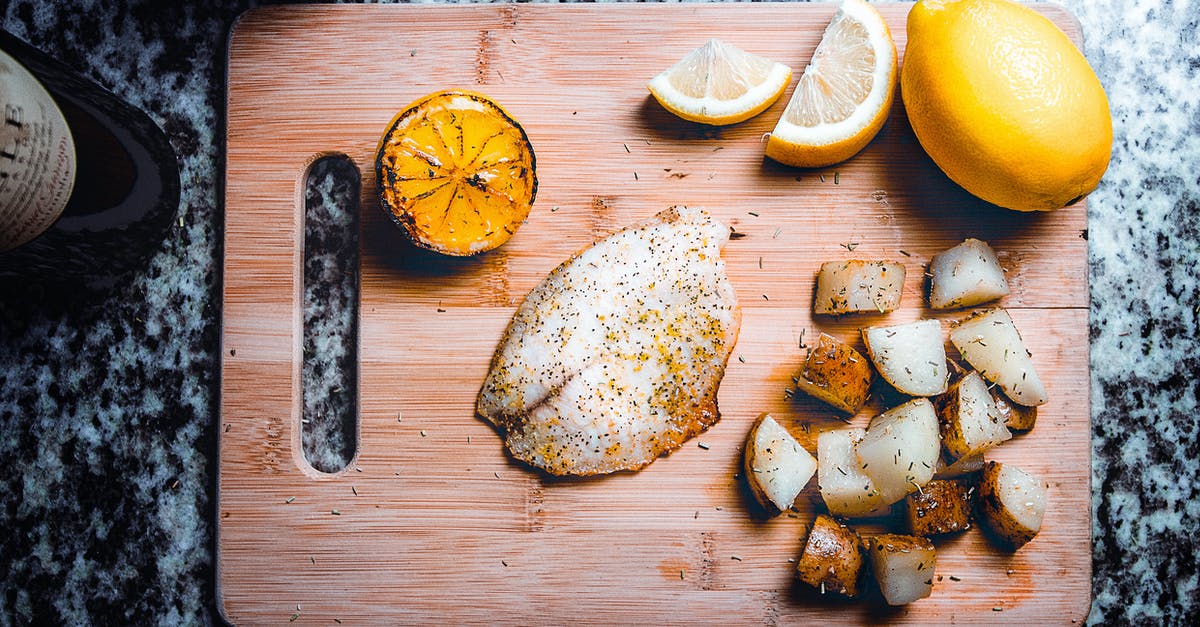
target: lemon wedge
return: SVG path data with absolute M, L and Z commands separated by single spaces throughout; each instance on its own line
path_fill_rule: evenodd
M 783 93 L 791 79 L 792 71 L 788 66 L 748 52 L 715 38 L 710 40 L 652 79 L 647 88 L 662 106 L 679 117 L 691 121 L 711 125 L 726 125 L 741 122 L 762 112 L 777 100 Z
M 894 95 L 897 72 L 897 53 L 889 28 L 877 10 L 862 0 L 844 0 L 825 31 L 784 112 L 767 143 L 765 155 L 783 164 L 800 167 L 822 167 L 846 160 L 866 146 L 882 127 L 890 110 Z

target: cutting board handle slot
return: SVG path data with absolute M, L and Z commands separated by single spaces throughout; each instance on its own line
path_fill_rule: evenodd
M 345 153 L 317 154 L 304 172 L 304 230 L 302 271 L 302 333 L 300 434 L 304 461 L 318 474 L 336 474 L 349 466 L 359 450 L 359 351 L 360 191 L 363 184 L 358 166 Z

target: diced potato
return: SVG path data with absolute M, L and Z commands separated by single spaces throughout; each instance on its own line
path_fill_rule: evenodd
M 895 534 L 881 534 L 871 538 L 869 554 L 873 573 L 888 605 L 903 605 L 930 596 L 932 591 L 936 559 L 936 549 L 928 538 Z
M 1000 543 L 1015 551 L 1033 539 L 1040 529 L 1046 508 L 1047 488 L 1045 483 L 1011 464 L 1003 464 L 993 461 L 986 464 L 980 479 L 978 503 L 982 521 Z
M 832 592 L 848 597 L 857 597 L 861 590 L 860 584 L 866 561 L 865 545 L 857 532 L 826 514 L 820 514 L 814 520 L 805 545 L 796 566 L 797 577 L 805 583 L 820 590 L 822 594 Z
M 940 460 L 934 475 L 935 479 L 951 479 L 978 472 L 982 469 L 986 462 L 984 455 L 981 452 L 976 454 L 969 455 L 959 459 L 950 464 L 944 463 L 944 457 Z
M 999 386 L 1010 399 L 1022 405 L 1033 406 L 1044 404 L 1047 400 L 1045 389 L 1034 368 L 1031 357 L 1007 311 L 997 308 L 977 313 L 961 321 L 950 330 L 950 339 L 962 355 L 983 377 Z
M 961 378 L 944 394 L 934 398 L 933 402 L 938 415 L 942 442 L 951 461 L 981 453 L 1011 438 L 1011 434 L 1005 426 L 986 384 L 977 372 L 972 371 Z
M 898 501 L 932 479 L 941 449 L 936 412 L 928 399 L 917 398 L 873 418 L 856 449 L 862 471 L 873 480 L 885 503 L 889 505 Z
M 855 414 L 867 401 L 873 376 L 873 371 L 868 360 L 850 345 L 822 332 L 818 339 L 817 344 L 809 353 L 804 366 L 796 378 L 798 389 L 849 414 Z
M 931 396 L 943 393 L 946 389 L 949 375 L 940 321 L 935 320 L 921 320 L 916 322 L 886 327 L 871 327 L 863 329 L 862 333 L 871 359 L 879 373 L 886 381 L 902 393 L 914 396 Z
M 855 447 L 865 434 L 865 430 L 860 428 L 851 428 L 824 431 L 819 434 L 817 446 L 819 491 L 829 511 L 834 515 L 852 517 L 867 517 L 887 513 L 887 508 L 872 479 L 862 471 Z
M 795 500 L 817 470 L 817 460 L 795 440 L 789 432 L 768 414 L 764 413 L 756 421 L 749 432 L 744 450 L 744 466 L 747 479 L 756 497 L 769 511 L 784 511 L 791 509 Z
M 906 497 L 906 518 L 910 532 L 914 535 L 926 537 L 964 531 L 971 527 L 971 505 L 973 490 L 959 481 L 934 479 L 920 489 Z
M 951 309 L 973 306 L 1003 297 L 1009 293 L 1009 287 L 1003 271 L 994 252 L 986 242 L 971 238 L 934 256 L 929 265 L 930 277 L 929 305 L 935 309 Z
M 993 400 L 1002 419 L 1010 430 L 1025 432 L 1032 430 L 1036 423 L 1038 411 L 1036 407 L 1028 407 L 1013 402 L 999 390 L 995 390 L 992 395 Z
M 814 302 L 814 314 L 838 314 L 858 312 L 884 313 L 896 309 L 900 302 L 905 276 L 904 266 L 898 262 L 884 261 L 849 260 L 823 263 L 818 274 Z

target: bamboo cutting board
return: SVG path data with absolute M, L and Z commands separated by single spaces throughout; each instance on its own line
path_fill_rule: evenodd
M 951 184 L 925 156 L 908 127 L 899 97 L 882 134 L 855 159 L 823 170 L 793 170 L 763 159 L 761 135 L 771 130 L 790 93 L 752 121 L 717 130 L 682 122 L 661 109 L 644 89 L 649 78 L 713 35 L 794 67 L 798 78 L 836 7 L 822 4 L 505 6 L 316 6 L 264 8 L 244 15 L 230 36 L 217 582 L 222 610 L 234 623 L 523 623 L 794 623 L 806 620 L 927 624 L 1082 620 L 1088 611 L 1090 582 L 1090 444 L 1085 205 L 1031 216 L 988 207 Z M 864 602 L 836 604 L 793 584 L 792 563 L 819 500 L 813 480 L 806 510 L 769 520 L 758 517 L 738 474 L 742 442 L 754 417 L 769 410 L 813 451 L 816 431 L 844 424 L 815 400 L 785 394 L 813 338 L 822 331 L 856 341 L 859 327 L 934 316 L 923 305 L 923 267 L 932 255 L 972 235 L 997 248 L 1014 291 L 1002 301 L 1022 331 L 1050 394 L 1035 430 L 1004 445 L 992 457 L 1017 463 L 1051 483 L 1043 533 L 1015 555 L 995 550 L 977 529 L 940 543 L 934 596 L 905 608 L 886 609 L 877 595 Z M 503 327 L 524 295 L 557 264 L 598 237 L 674 204 L 702 204 L 742 233 L 723 253 L 744 311 L 741 333 L 718 397 L 723 419 L 710 431 L 639 472 L 581 481 L 553 480 L 507 458 L 495 430 L 473 414 L 474 400 Z M 474 260 L 437 259 L 412 252 L 374 199 L 373 150 L 390 117 L 418 96 L 447 87 L 477 88 L 503 104 L 525 127 L 537 153 L 540 188 L 531 218 L 508 244 Z M 362 173 L 358 448 L 355 460 L 339 475 L 319 474 L 304 461 L 299 438 L 304 179 L 309 164 L 329 153 L 347 155 Z M 823 260 L 891 257 L 909 270 L 901 310 L 890 314 L 815 319 L 811 314 L 814 273 Z M 880 5 L 903 55 L 908 4 Z M 1078 42 L 1079 26 L 1064 10 L 1038 7 Z M 884 407 L 877 400 L 851 421 L 860 426 Z M 935 315 L 948 323 L 963 313 Z

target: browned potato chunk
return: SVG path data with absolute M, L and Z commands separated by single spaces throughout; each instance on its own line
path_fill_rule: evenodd
M 930 283 L 929 303 L 933 309 L 947 309 L 973 306 L 1009 295 L 1009 286 L 995 253 L 986 242 L 971 238 L 954 247 L 934 256 L 929 265 Z
M 866 560 L 865 546 L 858 533 L 825 514 L 820 514 L 814 521 L 796 568 L 798 578 L 805 583 L 820 590 L 822 594 L 832 592 L 848 597 L 858 596 L 861 590 L 860 583 Z
M 998 411 L 986 384 L 977 372 L 971 371 L 961 378 L 945 393 L 932 400 L 937 411 L 942 442 L 949 459 L 953 461 L 966 457 L 979 454 L 1008 440 L 1012 437 Z
M 971 499 L 973 490 L 955 480 L 932 480 L 919 491 L 908 495 L 906 499 L 906 516 L 910 532 L 914 535 L 926 537 L 963 531 L 971 527 Z
M 859 517 L 877 516 L 888 512 L 887 504 L 871 478 L 863 472 L 856 448 L 857 444 L 866 435 L 863 428 L 849 428 L 824 431 L 818 435 L 818 479 L 819 491 L 830 512 L 838 516 Z
M 851 346 L 822 332 L 815 347 L 810 351 L 803 367 L 796 378 L 798 389 L 849 414 L 855 414 L 867 401 L 873 374 L 869 361 Z
M 978 472 L 982 469 L 986 461 L 983 453 L 977 453 L 959 459 L 948 464 L 945 462 L 944 457 L 939 459 L 934 476 L 935 479 L 951 479 Z
M 898 262 L 886 261 L 849 260 L 840 262 L 836 261 L 823 263 L 818 274 L 814 302 L 814 314 L 838 314 L 858 312 L 884 313 L 896 309 L 900 302 L 905 275 L 904 266 Z
M 975 313 L 951 327 L 949 335 L 951 341 L 966 361 L 986 379 L 996 384 L 1010 398 L 1023 405 L 1038 406 L 1047 402 L 1046 390 L 1034 367 L 1032 360 L 1011 317 L 1006 310 L 998 308 Z
M 993 400 L 1002 419 L 1010 430 L 1025 432 L 1032 430 L 1036 423 L 1038 411 L 1036 407 L 1027 407 L 1014 402 L 997 389 L 993 391 Z
M 1040 529 L 1046 508 L 1047 484 L 1011 464 L 1003 464 L 992 461 L 985 465 L 980 481 L 978 503 L 982 521 L 1000 543 L 1015 551 L 1033 539 Z
M 871 478 L 887 505 L 897 502 L 932 479 L 941 451 L 936 412 L 927 398 L 918 398 L 874 417 L 856 448 L 862 471 Z
M 754 494 L 763 506 L 772 512 L 781 512 L 791 509 L 795 500 L 816 472 L 818 461 L 795 440 L 789 431 L 768 414 L 764 412 L 757 420 L 748 433 L 744 451 L 744 468 L 748 482 Z
M 932 396 L 946 392 L 949 372 L 943 341 L 941 323 L 937 320 L 931 319 L 884 327 L 870 327 L 862 329 L 862 335 L 869 355 L 881 377 L 902 393 L 914 396 Z
M 869 554 L 873 572 L 888 605 L 903 605 L 931 595 L 936 562 L 936 552 L 931 540 L 922 537 L 894 534 L 881 534 L 871 538 Z

